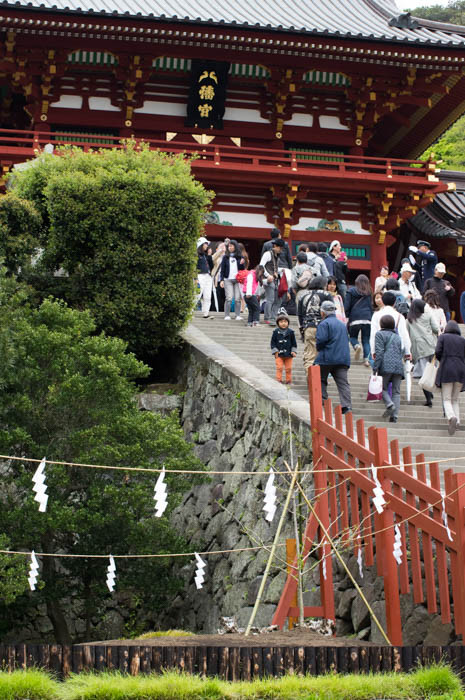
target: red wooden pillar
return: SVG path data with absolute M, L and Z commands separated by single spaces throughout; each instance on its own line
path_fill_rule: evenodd
M 308 383 L 312 440 L 312 449 L 314 469 L 315 496 L 320 507 L 320 519 L 327 532 L 330 526 L 329 507 L 327 487 L 328 483 L 327 474 L 327 465 L 322 461 L 320 446 L 322 439 L 318 430 L 318 421 L 323 420 L 323 412 L 320 369 L 318 365 L 313 365 L 308 370 Z M 320 581 L 321 601 L 326 619 L 335 620 L 335 612 L 331 546 L 325 539 L 321 549 L 325 563 L 325 567 L 320 561 Z
M 378 234 L 372 234 L 370 244 L 371 260 L 371 280 L 372 286 L 379 273 L 380 269 L 382 266 L 387 264 L 387 258 L 386 243 L 382 244 L 378 243 Z
M 455 628 L 457 634 L 461 634 L 465 638 L 465 474 L 455 474 L 450 470 L 446 470 L 445 477 L 446 493 L 450 495 L 455 504 L 454 523 L 455 535 L 456 553 L 451 553 L 451 563 L 452 585 L 454 605 Z
M 378 561 L 382 556 L 382 568 L 384 580 L 386 617 L 387 625 L 387 634 L 392 645 L 402 646 L 402 633 L 399 589 L 398 566 L 393 554 L 395 534 L 394 528 L 395 514 L 389 507 L 389 496 L 391 492 L 391 483 L 389 479 L 384 477 L 384 473 L 381 469 L 378 473 L 378 478 L 385 493 L 386 505 L 379 519 L 382 531 L 378 540 L 382 550 L 377 549 L 376 556 Z M 381 466 L 390 464 L 388 445 L 387 432 L 385 428 L 369 429 L 371 448 L 374 454 L 375 466 Z

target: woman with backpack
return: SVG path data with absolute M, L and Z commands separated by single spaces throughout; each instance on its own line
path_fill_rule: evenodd
M 439 325 L 435 318 L 429 310 L 425 309 L 425 302 L 420 299 L 414 299 L 411 304 L 407 319 L 407 327 L 411 342 L 411 353 L 414 364 L 412 376 L 415 378 L 421 378 L 427 364 L 432 358 L 435 352 L 436 343 L 439 332 Z M 424 405 L 428 407 L 432 407 L 433 393 L 428 391 L 423 390 L 426 400 Z
M 372 293 L 368 276 L 361 274 L 356 278 L 354 286 L 350 287 L 347 292 L 344 303 L 345 314 L 348 320 L 349 340 L 355 351 L 355 358 L 358 362 L 362 357 L 362 352 L 365 366 L 369 368 L 371 319 L 373 311 L 372 308 Z M 358 339 L 359 333 L 361 336 L 361 345 Z

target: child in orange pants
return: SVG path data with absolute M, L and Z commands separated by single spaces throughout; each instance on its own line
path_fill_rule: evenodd
M 292 380 L 292 362 L 297 353 L 297 345 L 294 331 L 289 328 L 289 318 L 285 310 L 281 309 L 276 317 L 277 327 L 273 332 L 271 340 L 271 353 L 275 356 L 276 368 L 276 381 L 283 382 L 282 376 L 285 369 L 285 384 L 291 384 Z

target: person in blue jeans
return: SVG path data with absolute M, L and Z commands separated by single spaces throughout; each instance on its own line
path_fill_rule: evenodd
M 365 366 L 369 367 L 371 318 L 373 313 L 372 304 L 372 292 L 368 277 L 362 273 L 356 278 L 354 286 L 350 287 L 347 292 L 344 303 L 344 308 L 346 316 L 348 320 L 349 340 L 355 351 L 355 360 L 360 361 L 363 353 L 363 359 Z M 361 337 L 361 345 L 358 339 L 360 333 Z

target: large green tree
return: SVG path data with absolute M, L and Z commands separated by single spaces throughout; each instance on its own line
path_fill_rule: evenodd
M 188 319 L 193 305 L 193 287 L 196 239 L 201 231 L 204 210 L 209 201 L 209 194 L 192 176 L 189 162 L 182 157 L 159 153 L 128 143 L 125 148 L 86 153 L 74 148 L 63 151 L 60 156 L 42 155 L 34 166 L 14 175 L 11 185 L 13 193 L 34 206 L 34 210 L 41 218 L 41 228 L 36 241 L 44 251 L 34 275 L 27 278 L 42 293 L 64 298 L 74 307 L 91 310 L 100 330 L 124 339 L 139 357 L 150 359 L 160 346 L 176 344 L 178 332 Z M 0 215 L 0 251 L 2 232 Z
M 166 468 L 170 508 L 177 504 L 181 493 L 192 483 L 192 479 L 168 474 L 172 468 L 200 469 L 201 465 L 184 439 L 176 416 L 166 417 L 137 410 L 134 380 L 147 374 L 150 369 L 127 352 L 125 341 L 95 333 L 95 323 L 89 313 L 70 309 L 61 301 L 45 300 L 37 309 L 28 305 L 26 292 L 15 280 L 1 275 L 0 284 L 0 451 L 3 455 L 121 467 Z M 153 488 L 158 475 L 135 471 L 95 469 L 54 465 L 46 466 L 46 480 L 49 499 L 46 513 L 39 512 L 32 488 L 32 476 L 38 464 L 23 460 L 3 460 L 0 496 L 0 532 L 8 537 L 11 549 L 41 552 L 83 554 L 151 554 L 178 551 L 184 541 L 170 528 L 166 515 L 159 519 L 154 517 Z M 13 606 L 2 607 L 0 618 L 4 629 L 29 608 L 44 602 L 58 642 L 65 643 L 71 639 L 66 610 L 70 600 L 82 600 L 82 618 L 86 620 L 86 633 L 90 635 L 90 620 L 100 613 L 109 594 L 105 586 L 107 559 L 59 559 L 43 557 L 39 579 L 45 584 L 39 591 L 21 596 Z M 168 559 L 117 559 L 117 588 L 136 594 L 141 605 L 153 618 L 179 583 L 169 575 Z
M 440 3 L 430 6 L 419 6 L 410 10 L 413 16 L 431 20 L 433 21 L 449 23 L 461 25 L 465 25 L 465 0 L 456 0 L 445 4 L 440 4 Z

